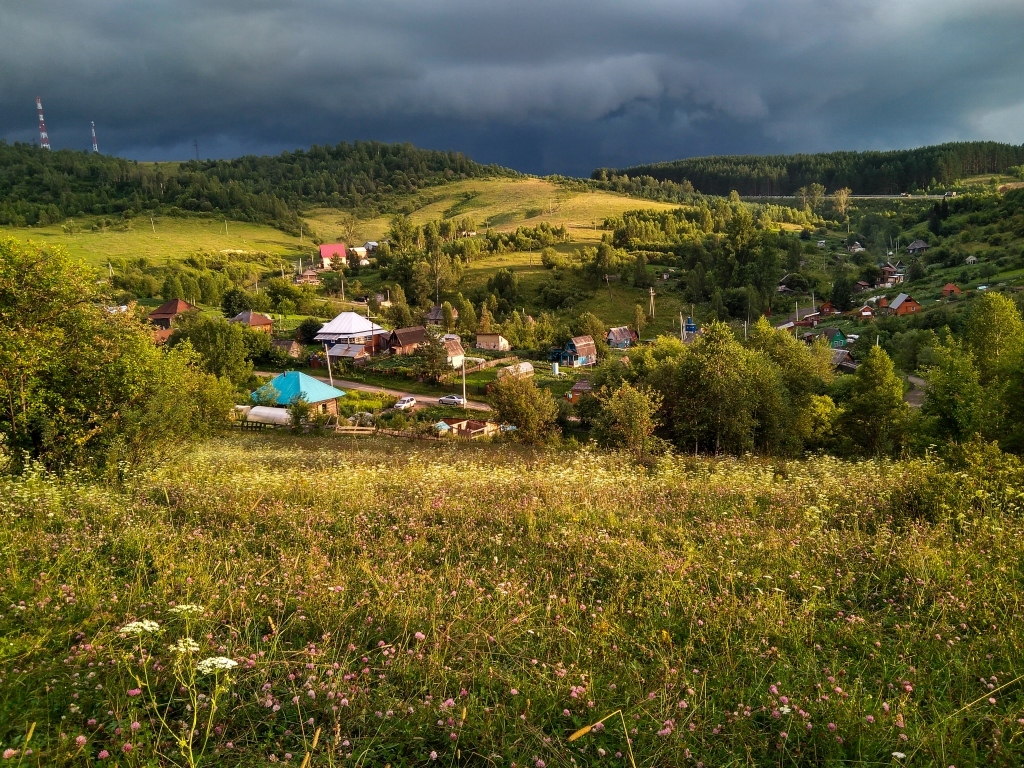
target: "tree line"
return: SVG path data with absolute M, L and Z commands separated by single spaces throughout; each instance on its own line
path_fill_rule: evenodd
M 298 212 L 308 205 L 348 207 L 366 214 L 394 211 L 396 196 L 459 178 L 515 174 L 499 167 L 479 165 L 460 153 L 418 149 L 411 145 L 371 142 L 318 146 L 274 156 L 247 156 L 231 160 L 192 161 L 175 164 L 143 164 L 122 158 L 71 150 L 48 151 L 31 144 L 0 142 L 0 223 L 20 226 L 53 224 L 75 216 L 114 216 L 129 218 L 144 211 L 214 213 L 238 220 L 269 224 L 298 233 Z
M 653 190 L 664 181 L 706 194 L 726 196 L 733 189 L 744 195 L 792 195 L 816 182 L 831 190 L 848 187 L 856 194 L 896 194 L 941 185 L 950 185 L 962 178 L 985 173 L 1002 173 L 1024 163 L 1024 147 L 996 142 L 953 142 L 944 144 L 906 150 L 753 156 L 708 156 L 617 169 L 599 168 L 592 173 L 592 180 L 603 183 L 619 183 L 628 186 L 630 177 L 647 177 L 652 181 L 644 186 Z

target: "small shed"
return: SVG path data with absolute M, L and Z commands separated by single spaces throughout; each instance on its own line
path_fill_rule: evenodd
M 286 354 L 288 357 L 296 359 L 300 357 L 303 351 L 303 346 L 297 340 L 291 339 L 274 339 L 271 341 L 272 347 Z
M 359 365 L 363 364 L 370 359 L 372 355 L 370 350 L 363 344 L 350 344 L 340 343 L 328 348 L 328 359 L 334 361 L 348 361 L 354 364 Z
M 317 271 L 313 269 L 306 269 L 296 278 L 295 283 L 303 285 L 319 285 L 320 281 L 319 276 Z
M 566 398 L 569 402 L 574 404 L 578 403 L 583 396 L 592 392 L 592 386 L 590 380 L 578 380 L 573 385 L 571 389 L 566 394 Z
M 182 299 L 173 299 L 166 302 L 156 309 L 151 312 L 148 316 L 149 321 L 158 328 L 169 329 L 174 321 L 178 316 L 187 312 L 194 311 L 199 308 Z
M 427 314 L 426 321 L 428 325 L 440 326 L 444 324 L 444 313 L 441 305 L 434 305 Z M 457 321 L 459 317 L 458 310 L 452 308 L 452 315 L 454 320 Z
M 859 308 L 856 312 L 857 315 L 864 319 L 871 319 L 874 315 L 874 311 L 871 306 L 866 304 Z
M 303 373 L 295 371 L 288 371 L 277 376 L 253 394 L 253 400 L 259 400 L 261 395 L 272 395 L 278 406 L 287 407 L 301 396 L 312 406 L 315 413 L 337 414 L 338 399 L 344 397 L 346 393 Z
M 259 332 L 267 333 L 271 333 L 273 328 L 273 320 L 265 315 L 251 310 L 246 310 L 231 318 L 230 322 L 247 326 Z
M 446 351 L 448 363 L 455 369 L 461 368 L 465 359 L 465 353 L 460 341 L 453 339 L 442 341 Z
M 597 364 L 597 351 L 596 344 L 592 336 L 586 335 L 571 338 L 560 352 L 559 357 L 561 364 L 568 367 L 583 367 Z
M 391 354 L 398 355 L 409 355 L 414 354 L 421 344 L 425 343 L 426 337 L 426 329 L 422 326 L 410 327 L 395 329 L 388 338 L 387 347 Z
M 965 259 L 965 263 L 968 265 L 972 265 L 977 264 L 978 260 L 977 257 L 972 254 Z
M 490 334 L 478 333 L 476 337 L 476 348 L 494 351 L 508 351 L 511 349 L 509 341 L 504 337 L 499 334 Z
M 638 334 L 627 326 L 620 326 L 609 329 L 606 336 L 606 341 L 610 347 L 618 349 L 628 349 L 638 338 Z
M 907 252 L 912 255 L 926 252 L 930 247 L 928 243 L 919 239 L 914 241 L 909 245 L 907 247 Z
M 909 295 L 904 293 L 900 293 L 888 308 L 888 313 L 900 316 L 919 312 L 922 305 Z
M 498 434 L 501 430 L 496 423 L 487 421 L 472 419 L 462 419 L 451 417 L 442 420 L 434 426 L 441 433 L 468 439 L 476 439 L 488 437 Z M 441 424 L 448 426 L 447 431 L 441 428 Z
M 942 296 L 947 297 L 958 296 L 962 294 L 962 290 L 955 284 L 951 283 L 947 283 L 942 290 Z

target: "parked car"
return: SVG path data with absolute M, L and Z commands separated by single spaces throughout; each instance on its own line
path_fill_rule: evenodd
M 465 400 L 460 396 L 454 394 L 450 394 L 439 398 L 438 402 L 440 405 L 461 406 L 465 406 Z
M 412 408 L 418 403 L 415 397 L 407 396 L 398 400 L 394 407 L 396 410 L 404 410 Z

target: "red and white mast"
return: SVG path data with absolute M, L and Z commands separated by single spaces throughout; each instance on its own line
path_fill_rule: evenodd
M 41 102 L 41 98 L 37 97 L 36 101 L 39 120 L 40 142 L 40 146 L 48 150 L 51 149 L 44 120 Z
M 92 141 L 92 149 L 93 153 L 98 153 L 98 146 L 95 127 L 95 123 L 91 121 Z

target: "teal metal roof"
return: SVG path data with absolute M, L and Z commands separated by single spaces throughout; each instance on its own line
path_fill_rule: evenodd
M 265 390 L 271 387 L 277 392 L 276 401 L 279 405 L 289 406 L 301 393 L 308 403 L 316 403 L 345 396 L 345 392 L 300 372 L 294 371 L 289 371 L 279 375 L 262 387 L 257 392 Z M 256 400 L 256 392 L 252 398 Z

